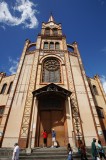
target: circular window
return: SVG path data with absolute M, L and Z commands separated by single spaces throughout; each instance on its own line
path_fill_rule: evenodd
M 45 61 L 44 65 L 45 69 L 47 69 L 49 71 L 54 71 L 58 70 L 60 66 L 59 62 L 55 59 L 49 59 Z

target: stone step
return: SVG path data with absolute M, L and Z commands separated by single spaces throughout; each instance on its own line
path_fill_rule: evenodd
M 29 158 L 25 157 L 22 159 L 23 158 L 19 158 L 19 160 L 44 160 L 42 159 L 48 160 L 52 160 L 50 159 L 57 160 L 67 160 L 67 157 L 57 157 L 59 158 L 55 157 L 53 158 L 51 157 L 48 158 L 46 157 L 41 158 L 40 156 L 40 158 L 30 157 L 31 158 L 27 157 Z M 9 157 L 5 158 L 0 158 L 0 160 L 12 160 L 12 158 L 11 157 L 7 158 Z M 73 158 L 73 160 L 81 160 L 81 158 L 79 157 L 75 158 L 77 157 Z M 89 160 L 92 160 L 91 156 L 90 158 L 86 158 Z
M 23 149 L 23 150 L 21 149 L 20 155 L 19 159 L 22 160 L 52 160 L 50 159 L 57 160 L 67 160 L 67 156 L 68 158 L 66 147 L 52 148 L 45 148 L 35 147 L 37 148 L 33 148 L 31 153 L 26 152 L 29 150 L 27 149 L 28 150 Z M 13 149 L 7 149 L 4 148 L 0 149 L 0 160 L 11 160 Z M 79 160 L 81 159 L 79 154 L 77 153 L 73 153 L 73 159 L 75 160 Z M 89 160 L 91 160 L 92 159 L 90 155 L 87 156 Z
M 56 159 L 54 160 L 61 159 L 66 159 L 67 157 L 67 155 L 38 155 L 34 156 L 36 155 L 33 155 L 29 156 L 20 156 L 19 160 L 20 159 L 27 159 L 25 158 L 30 159 L 38 159 L 36 160 L 46 159 L 47 160 L 51 158 L 52 159 Z
M 53 154 L 60 155 L 67 155 L 67 153 L 65 152 L 53 152 L 55 153 L 51 152 L 39 152 L 41 151 L 37 152 L 35 154 L 35 152 L 30 154 L 22 153 L 19 155 L 22 156 L 28 155 L 26 156 L 35 155 L 33 156 L 40 155 L 55 155 Z
M 32 149 L 33 152 L 36 151 L 40 150 L 41 151 L 45 150 L 50 151 L 56 151 L 54 150 L 61 151 L 66 151 L 67 150 L 66 147 L 57 147 L 59 148 L 53 147 L 54 148 L 50 147 L 46 147 L 42 148 L 41 147 L 37 147 Z

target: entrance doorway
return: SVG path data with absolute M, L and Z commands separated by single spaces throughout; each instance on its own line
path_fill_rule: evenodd
M 48 99 L 48 96 L 46 96 L 40 99 L 39 102 L 39 128 L 38 126 L 39 130 L 39 139 L 38 144 L 39 142 L 38 146 L 42 146 L 43 142 L 42 132 L 45 130 L 47 131 L 48 135 L 47 142 L 47 146 L 51 146 L 52 144 L 52 139 L 51 132 L 53 128 L 56 132 L 56 140 L 60 146 L 64 146 L 65 144 L 65 125 L 64 127 L 65 123 L 65 109 L 64 104 L 65 100 L 59 96 L 58 98 L 58 96 L 50 95 Z

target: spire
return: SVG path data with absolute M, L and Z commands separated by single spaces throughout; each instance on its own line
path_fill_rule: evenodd
M 48 22 L 54 22 L 54 18 L 52 14 L 52 11 L 49 19 Z

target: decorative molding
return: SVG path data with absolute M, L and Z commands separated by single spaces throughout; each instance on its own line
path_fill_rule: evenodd
M 33 104 L 32 106 L 33 102 L 33 96 L 32 92 L 34 91 L 35 83 L 37 69 L 38 59 L 38 54 L 40 53 L 36 53 L 34 58 L 34 62 L 33 62 L 31 75 L 29 83 L 29 86 L 27 94 L 26 101 L 24 109 L 22 122 L 20 131 L 19 140 L 19 144 L 24 148 L 25 148 L 28 146 L 29 128 L 30 130 L 31 116 L 32 108 Z
M 71 67 L 71 63 L 69 58 L 70 58 L 68 53 L 65 54 L 66 66 L 68 79 L 69 83 L 68 81 L 69 85 L 69 88 L 72 92 L 70 99 L 71 103 L 72 114 L 73 124 L 75 135 L 76 142 L 79 138 L 80 139 L 84 140 L 84 137 L 82 127 L 80 116 L 78 105 L 76 93 L 75 88 L 73 76 Z
M 47 95 L 51 94 L 55 94 L 56 96 L 56 94 L 61 96 L 65 98 L 70 96 L 71 94 L 71 92 L 53 83 L 49 84 L 41 88 L 34 91 L 33 90 L 33 95 L 37 97 L 38 98 L 43 95 L 46 95 L 49 94 Z

